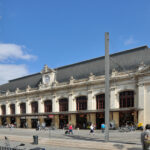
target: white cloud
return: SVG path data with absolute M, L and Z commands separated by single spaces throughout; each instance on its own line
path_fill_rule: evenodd
M 18 65 L 4 64 L 0 64 L 0 84 L 7 83 L 8 81 L 9 80 L 18 78 L 26 75 L 29 74 L 26 66 L 24 65 Z
M 1 62 L 17 59 L 28 60 L 35 59 L 36 57 L 36 56 L 28 54 L 27 55 L 24 51 L 24 48 L 26 47 L 14 44 L 6 44 L 0 43 L 0 60 Z
M 124 45 L 127 45 L 125 46 L 130 45 L 137 43 L 137 42 L 131 35 L 129 38 L 124 41 Z

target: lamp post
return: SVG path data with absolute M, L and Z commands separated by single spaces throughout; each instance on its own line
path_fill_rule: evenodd
M 106 125 L 105 130 L 105 142 L 108 142 L 109 140 L 109 113 L 110 105 L 109 92 L 110 94 L 109 87 L 109 34 L 107 31 L 105 34 L 105 127 Z

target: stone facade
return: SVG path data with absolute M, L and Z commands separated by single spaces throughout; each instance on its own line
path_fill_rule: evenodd
M 41 72 L 42 78 L 42 82 L 40 82 L 37 88 L 32 88 L 28 85 L 25 90 L 21 90 L 18 88 L 13 92 L 8 91 L 5 93 L 0 95 L 0 106 L 5 105 L 6 107 L 6 114 L 3 114 L 2 109 L 0 109 L 0 124 L 4 124 L 4 119 L 8 125 L 13 119 L 10 118 L 14 117 L 17 127 L 20 127 L 21 122 L 25 121 L 30 129 L 38 119 L 41 125 L 46 120 L 48 125 L 48 123 L 53 124 L 56 128 L 60 128 L 62 122 L 63 125 L 63 119 L 66 124 L 71 124 L 75 127 L 77 126 L 77 122 L 82 122 L 84 128 L 84 118 L 86 122 L 90 122 L 99 127 L 98 120 L 102 122 L 103 117 L 104 109 L 97 109 L 97 95 L 105 94 L 105 87 L 104 82 L 105 80 L 104 75 L 96 76 L 91 73 L 88 78 L 84 78 L 78 80 L 71 77 L 69 82 L 63 82 L 59 83 L 56 79 L 56 71 L 45 66 Z M 135 72 L 135 70 L 120 72 L 113 70 L 110 77 L 110 121 L 114 121 L 117 127 L 120 126 L 120 121 L 121 113 L 131 112 L 130 116 L 135 124 L 141 121 L 144 125 L 150 122 L 150 115 L 149 117 L 150 109 L 149 110 L 150 103 L 149 99 L 150 95 L 150 66 L 144 66 L 141 70 L 140 65 Z M 134 106 L 121 108 L 120 105 L 120 92 L 133 91 L 134 93 Z M 81 111 L 77 110 L 77 97 L 81 96 L 85 96 L 87 99 L 87 109 Z M 68 99 L 68 111 L 60 111 L 60 107 L 59 100 L 64 98 Z M 47 99 L 52 101 L 52 112 L 45 112 L 45 107 L 44 103 Z M 31 107 L 32 102 L 38 102 L 38 112 L 34 113 Z M 20 103 L 25 103 L 26 107 L 26 111 L 23 115 L 20 109 Z M 15 114 L 11 114 L 10 105 L 15 103 Z M 65 115 L 69 117 L 66 120 Z M 21 117 L 25 117 L 22 120 Z M 126 121 L 131 121 L 127 119 Z

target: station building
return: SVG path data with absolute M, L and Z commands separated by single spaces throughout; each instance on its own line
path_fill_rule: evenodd
M 101 125 L 105 120 L 104 116 L 105 110 L 105 57 L 100 57 L 93 59 L 69 65 L 53 69 L 52 69 L 45 65 L 41 72 L 16 79 L 11 80 L 7 83 L 0 86 L 0 125 L 4 125 L 12 123 L 16 123 L 17 127 L 24 128 L 26 123 L 29 128 L 36 128 L 38 120 L 41 123 L 45 122 L 47 127 L 53 125 L 57 128 L 63 128 L 67 124 L 71 124 L 75 127 L 82 128 L 80 129 L 87 128 L 88 124 L 92 122 L 99 129 Z M 150 123 L 150 50 L 147 45 L 133 49 L 127 50 L 110 55 L 110 121 L 114 121 L 117 127 L 124 125 L 128 122 L 139 123 L 137 122 L 142 122 L 143 124 Z

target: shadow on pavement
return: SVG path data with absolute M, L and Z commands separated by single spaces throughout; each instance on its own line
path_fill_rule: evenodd
M 73 139 L 81 140 L 90 141 L 100 142 L 104 142 L 106 141 L 98 138 L 94 138 L 94 135 L 93 137 L 89 136 L 85 137 L 80 135 L 66 135 L 64 136 L 69 137 Z M 115 145 L 124 144 L 131 144 L 136 145 L 134 144 L 138 145 L 142 145 L 141 144 L 133 142 L 119 141 L 114 141 L 112 140 L 108 142 L 115 143 L 120 143 Z
M 142 150 L 142 148 L 132 147 L 134 148 L 128 148 L 128 150 Z
M 124 147 L 124 145 L 118 144 L 114 144 L 113 146 L 120 150 L 122 150 Z

